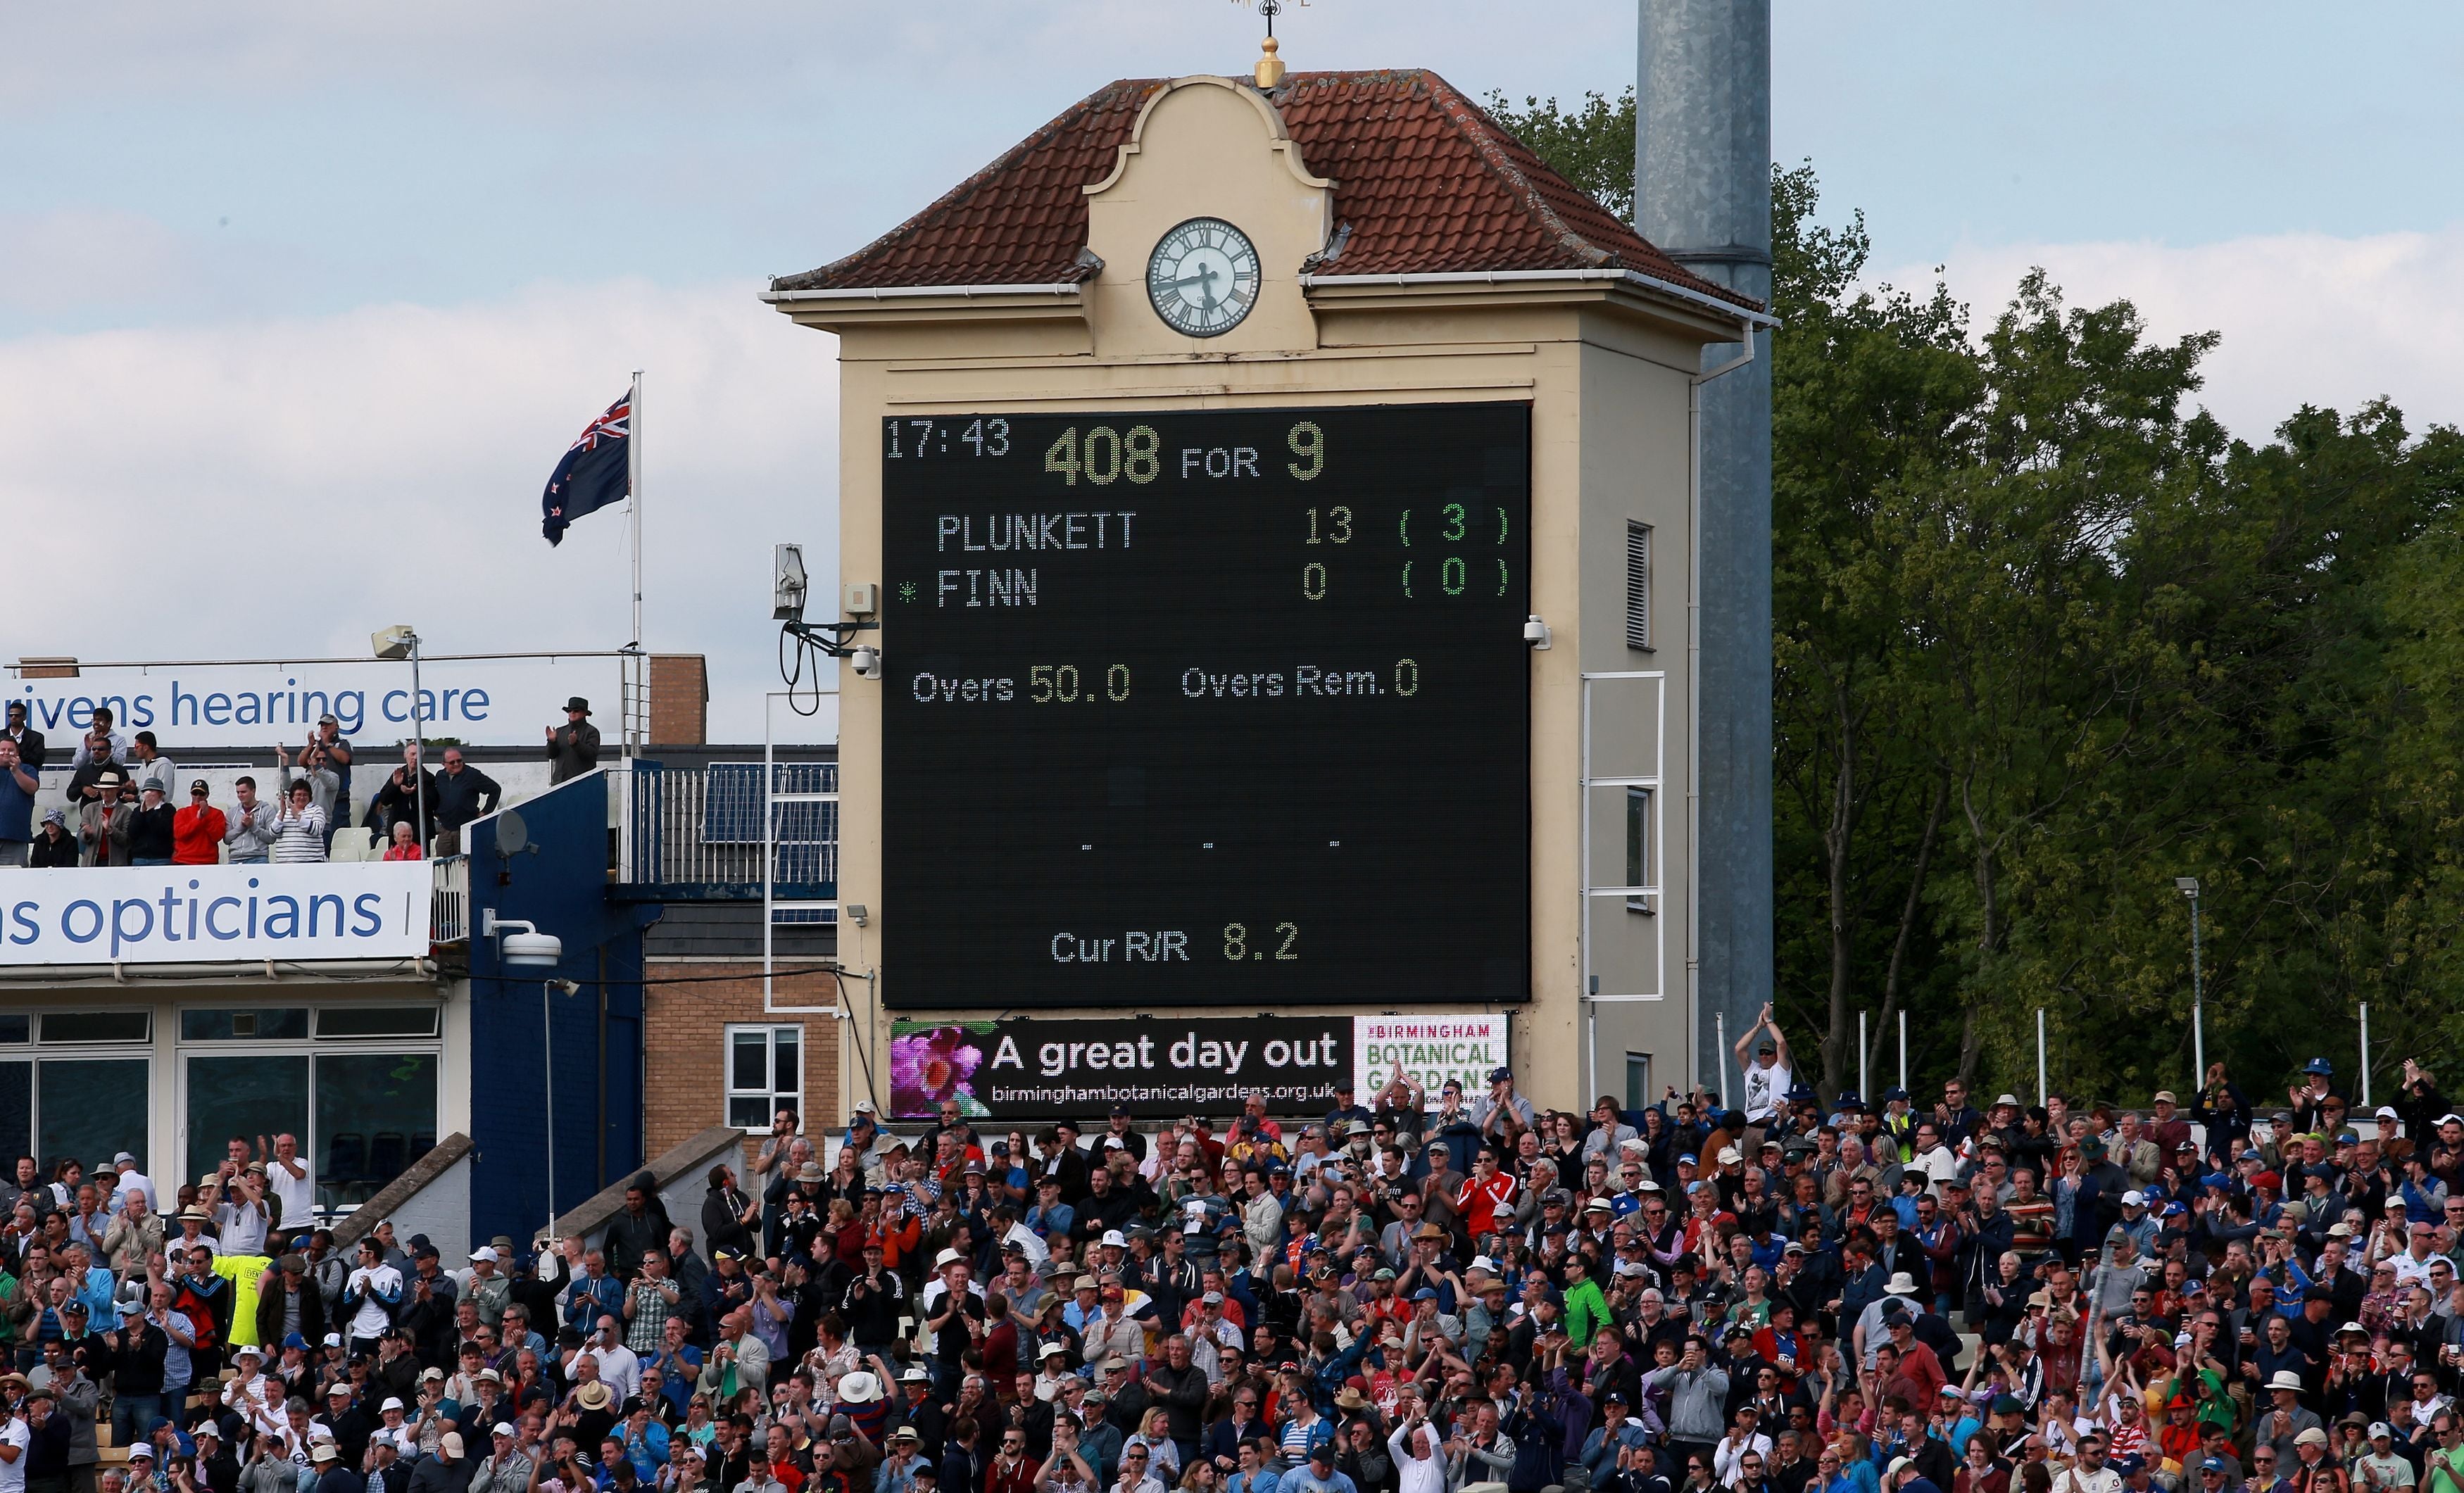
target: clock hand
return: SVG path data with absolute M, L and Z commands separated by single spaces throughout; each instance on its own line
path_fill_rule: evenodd
M 1205 266 L 1196 274 L 1172 282 L 1172 288 L 1177 289 L 1211 281 L 1221 272 L 1212 266 Z

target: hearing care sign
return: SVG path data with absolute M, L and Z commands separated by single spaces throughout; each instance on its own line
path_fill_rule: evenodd
M 1335 1104 L 1338 1085 L 1353 1084 L 1361 1104 L 1391 1075 L 1393 1061 L 1405 1056 L 1405 1072 L 1436 1091 L 1425 1073 L 1485 1070 L 1505 1061 L 1505 1016 L 1306 1017 L 1266 1014 L 1243 1019 L 1137 1017 L 1084 1020 L 1021 1019 L 941 1023 L 895 1021 L 891 1051 L 892 1116 L 933 1118 L 946 1102 L 974 1116 L 1023 1120 L 1070 1117 L 1092 1123 L 1123 1106 L 1136 1118 L 1167 1121 L 1193 1114 L 1224 1119 L 1254 1092 L 1277 1114 L 1321 1114 Z

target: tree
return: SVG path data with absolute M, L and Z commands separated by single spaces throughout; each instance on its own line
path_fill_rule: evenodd
M 1818 863 L 1818 875 L 1791 877 L 1782 906 L 1823 908 L 1821 950 L 1781 926 L 1782 964 L 1822 973 L 1820 1091 L 1834 1095 L 1850 1085 L 1858 996 L 1872 983 L 1881 1000 L 1875 1042 L 1890 1031 L 1925 933 L 1923 893 L 1947 806 L 1947 778 L 1913 742 L 1920 651 L 1905 626 L 1901 557 L 1878 523 L 1896 496 L 1952 461 L 1978 415 L 1984 389 L 1966 340 L 1965 313 L 1939 285 L 1928 298 L 1859 288 L 1871 249 L 1861 217 L 1836 231 L 1815 224 L 1818 189 L 1810 165 L 1774 173 L 1774 309 L 1785 328 L 1773 341 L 1774 785 L 1787 803 L 1777 826 L 1783 864 Z M 1910 815 L 1922 805 L 1922 821 L 1910 841 Z
M 1492 91 L 1485 99 L 1490 115 L 1559 173 L 1622 219 L 1633 215 L 1636 153 L 1636 93 L 1630 87 L 1613 103 L 1598 93 L 1588 93 L 1580 107 L 1562 111 L 1553 97 L 1544 101 L 1527 96 L 1523 109 L 1514 109 L 1500 92 Z
M 2039 271 L 1980 334 L 1941 284 L 1923 296 L 1864 284 L 1870 245 L 1861 217 L 1824 228 L 1812 167 L 1774 171 L 1773 416 L 1776 994 L 1787 1018 L 1820 1030 L 1824 1093 L 1852 1080 L 1856 1012 L 1876 1011 L 1878 1049 L 1905 1007 L 1918 1064 L 2018 1089 L 2033 1073 L 2034 1010 L 2052 1016 L 2056 1086 L 2070 1093 L 2133 1095 L 2190 1082 L 2187 910 L 2172 878 L 2202 879 L 2210 1050 L 2262 1096 L 2304 1058 L 2349 1046 L 2353 1008 L 2366 999 L 2384 1064 L 2464 1042 L 2464 436 L 2444 428 L 2416 438 L 2391 406 L 2298 411 L 2262 443 L 2234 440 L 2194 403 L 2212 334 L 2156 341 L 2129 302 L 2073 308 Z M 1622 211 L 1631 206 L 1632 95 L 1561 111 L 1552 100 L 1491 108 L 1554 167 Z

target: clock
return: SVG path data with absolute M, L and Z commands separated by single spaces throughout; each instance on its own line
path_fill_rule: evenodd
M 1153 251 L 1148 269 L 1148 291 L 1156 315 L 1170 327 L 1188 336 L 1204 338 L 1221 335 L 1239 324 L 1254 304 L 1260 283 L 1260 263 L 1254 244 L 1239 228 L 1217 218 L 1199 217 L 1185 221 L 1165 233 Z

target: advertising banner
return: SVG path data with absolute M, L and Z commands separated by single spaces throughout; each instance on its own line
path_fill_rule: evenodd
M 411 736 L 411 672 L 407 662 L 364 662 L 187 666 L 142 669 L 84 669 L 74 678 L 9 678 L 0 701 L 26 703 L 31 724 L 64 763 L 99 705 L 112 710 L 118 733 L 153 730 L 165 753 L 179 760 L 204 751 L 255 749 L 303 742 L 322 714 L 333 713 L 344 736 L 386 743 Z M 614 714 L 621 682 L 618 660 L 603 658 L 459 660 L 441 657 L 422 660 L 419 682 L 428 736 L 451 737 L 471 745 L 539 745 L 547 727 L 564 724 L 563 702 L 572 695 L 583 695 L 603 716 Z
M 420 957 L 429 952 L 431 871 L 428 862 L 371 862 L 22 869 L 0 875 L 0 967 Z
M 1068 1117 L 1091 1123 L 1124 1105 L 1139 1119 L 1169 1121 L 1195 1114 L 1222 1121 L 1252 1092 L 1264 1094 L 1271 1114 L 1318 1114 L 1332 1107 L 1337 1079 L 1352 1079 L 1363 1096 L 1384 1082 L 1398 1060 L 1408 1073 L 1478 1074 L 1465 1085 L 1484 1082 L 1486 1070 L 1505 1062 L 1507 1018 L 1503 1016 L 1315 1017 L 1266 1014 L 1240 1019 L 1133 1016 L 1078 1020 L 1011 1019 L 958 1022 L 896 1021 L 891 1035 L 891 1113 L 894 1118 L 931 1118 L 947 1100 L 971 1116 L 1028 1120 Z
M 1353 1066 L 1361 1098 L 1389 1081 L 1398 1065 L 1406 1078 L 1422 1086 L 1433 1101 L 1446 1080 L 1458 1081 L 1467 1098 L 1485 1093 L 1489 1071 L 1507 1065 L 1509 1017 L 1503 1015 L 1414 1015 L 1363 1017 L 1353 1019 Z

